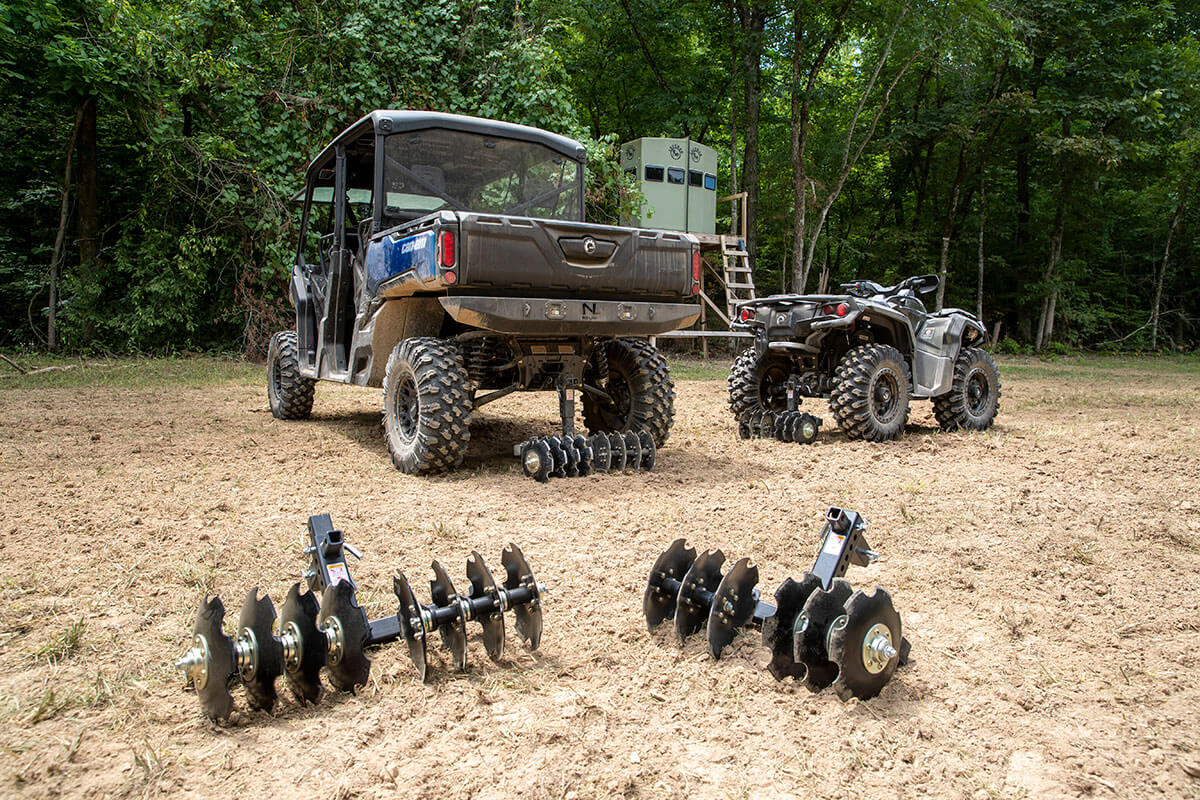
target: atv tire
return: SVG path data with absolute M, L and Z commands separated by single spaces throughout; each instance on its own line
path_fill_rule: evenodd
M 314 399 L 316 381 L 302 375 L 300 369 L 298 339 L 295 331 L 283 331 L 273 334 L 269 344 L 267 367 L 267 391 L 270 410 L 275 418 L 287 420 L 306 419 L 310 417 Z
M 887 345 L 873 344 L 854 348 L 845 355 L 837 367 L 830 399 L 830 408 L 837 423 L 850 439 L 866 439 L 870 441 L 885 441 L 897 438 L 902 432 L 908 420 L 911 380 L 910 370 L 903 356 L 896 348 Z
M 934 415 L 942 429 L 947 431 L 964 430 L 985 430 L 991 426 L 999 409 L 1001 385 L 998 367 L 990 354 L 980 348 L 963 348 L 956 360 L 950 392 L 933 398 Z
M 778 413 L 787 410 L 786 382 L 791 372 L 788 360 L 768 355 L 759 360 L 754 349 L 750 348 L 742 352 L 735 360 L 728 378 L 729 407 L 732 414 L 738 418 L 747 412 L 762 410 Z
M 472 411 L 469 379 L 459 351 L 454 344 L 435 338 L 418 337 L 403 340 L 394 348 L 387 362 L 383 384 L 383 427 L 394 467 L 407 474 L 429 474 L 453 469 L 461 464 L 469 443 L 469 418 Z
M 621 432 L 647 432 L 653 437 L 656 447 L 663 447 L 674 420 L 674 388 L 666 361 L 657 349 L 644 340 L 623 338 L 598 344 L 595 349 L 603 351 L 593 355 L 593 365 L 603 365 L 604 374 L 592 370 L 586 377 L 588 383 L 607 392 L 614 400 L 609 402 L 584 391 L 582 399 L 583 420 L 589 434 Z

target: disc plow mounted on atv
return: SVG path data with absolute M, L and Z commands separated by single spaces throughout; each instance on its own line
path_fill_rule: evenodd
M 760 408 L 753 408 L 742 413 L 738 420 L 738 432 L 741 439 L 773 438 L 782 442 L 811 444 L 817 439 L 822 420 L 811 413 L 798 411 L 800 400 L 798 392 L 798 381 L 793 375 L 787 382 L 787 410 L 774 412 Z
M 501 552 L 504 580 L 498 584 L 477 551 L 471 553 L 466 569 L 470 590 L 465 596 L 457 593 L 446 570 L 436 561 L 432 562 L 431 604 L 421 604 L 403 572 L 393 578 L 393 589 L 399 602 L 397 614 L 370 621 L 357 600 L 357 588 L 347 568 L 346 555 L 360 556 L 333 527 L 328 514 L 308 518 L 310 568 L 303 573 L 309 587 L 302 592 L 300 582 L 290 588 L 277 620 L 274 604 L 255 587 L 248 592 L 232 638 L 223 631 L 225 609 L 219 597 L 204 598 L 196 618 L 191 647 L 175 665 L 194 686 L 203 712 L 213 720 L 228 719 L 234 706 L 230 686 L 240 680 L 251 708 L 272 711 L 278 699 L 275 682 L 281 674 L 300 703 L 315 703 L 322 694 L 321 669 L 335 688 L 349 692 L 368 681 L 371 663 L 366 648 L 404 638 L 420 680 L 427 678 L 426 637 L 437 630 L 451 653 L 455 669 L 466 669 L 467 622 L 480 623 L 486 652 L 495 662 L 502 659 L 505 642 L 504 611 L 514 611 L 518 633 L 532 650 L 539 646 L 542 628 L 541 597 L 546 588 L 536 582 L 521 549 L 511 544 Z
M 671 619 L 680 641 L 704 628 L 710 654 L 715 660 L 743 626 L 761 625 L 763 645 L 773 652 L 767 669 L 779 680 L 792 676 L 814 693 L 832 685 L 841 700 L 873 698 L 887 685 L 897 667 L 907 662 L 909 643 L 902 635 L 901 622 L 887 591 L 877 585 L 871 594 L 856 590 L 842 577 L 850 565 L 866 566 L 877 558 L 862 537 L 868 522 L 855 512 L 833 507 L 827 511 L 821 549 L 813 567 L 798 581 L 788 578 L 775 590 L 775 605 L 760 600 L 757 566 L 745 557 L 722 576 L 725 555 L 719 550 L 698 553 L 682 539 L 675 540 L 657 559 L 651 571 L 644 596 L 644 613 L 650 631 Z
M 561 436 L 533 437 L 514 446 L 514 455 L 520 459 L 523 474 L 542 483 L 548 482 L 551 477 L 585 477 L 589 474 L 630 471 L 651 471 L 655 468 L 657 448 L 653 437 L 649 431 L 597 432 L 587 437 L 574 433 L 574 394 L 576 383 L 564 378 L 558 386 L 563 432 Z

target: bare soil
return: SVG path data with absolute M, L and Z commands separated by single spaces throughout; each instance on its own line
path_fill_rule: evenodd
M 1050 364 L 1008 359 L 999 423 L 985 434 L 942 434 L 921 402 L 904 439 L 886 445 L 846 441 L 818 402 L 826 426 L 814 447 L 737 439 L 721 379 L 678 379 L 676 424 L 655 472 L 536 483 L 519 475 L 511 443 L 552 430 L 555 408 L 551 395 L 513 396 L 483 409 L 471 426 L 471 453 L 464 468 L 450 476 L 417 479 L 392 470 L 380 430 L 377 391 L 320 385 L 312 421 L 286 424 L 270 417 L 258 374 L 235 370 L 216 380 L 159 379 L 118 386 L 82 371 L 58 387 L 12 380 L 0 388 L 0 795 L 25 798 L 135 796 L 493 798 L 696 797 L 1200 797 L 1200 429 L 1200 369 L 1194 361 L 1067 360 Z M 440 647 L 431 647 L 431 682 L 418 684 L 402 643 L 375 650 L 371 682 L 355 696 L 331 692 L 317 706 L 301 707 L 286 696 L 273 715 L 248 710 L 240 688 L 230 725 L 212 725 L 170 665 L 186 648 L 197 603 L 207 591 L 225 599 L 230 626 L 248 588 L 260 585 L 278 604 L 304 565 L 300 550 L 306 517 L 326 511 L 366 557 L 352 567 L 371 617 L 394 612 L 390 577 L 397 568 L 422 585 L 436 557 L 463 583 L 465 557 L 477 548 L 496 570 L 505 543 L 521 544 L 539 579 L 550 585 L 542 647 L 531 654 L 511 640 L 503 664 L 489 661 L 473 626 L 468 672 L 452 673 Z M 647 633 L 640 610 L 646 574 L 656 555 L 676 537 L 758 563 L 764 594 L 812 565 L 824 510 L 832 504 L 859 510 L 872 521 L 868 539 L 884 560 L 847 576 L 858 586 L 890 590 L 912 643 L 912 659 L 874 701 L 847 703 L 771 677 L 757 631 L 745 631 L 716 663 L 698 635 L 681 648 L 668 631 Z

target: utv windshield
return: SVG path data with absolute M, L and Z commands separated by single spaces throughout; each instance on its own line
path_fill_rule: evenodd
M 581 164 L 541 144 L 461 131 L 434 128 L 393 134 L 386 138 L 384 174 L 387 201 L 383 216 L 401 220 L 443 209 L 562 220 L 582 220 Z

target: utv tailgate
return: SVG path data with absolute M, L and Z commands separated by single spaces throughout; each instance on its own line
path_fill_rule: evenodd
M 651 336 L 691 325 L 699 317 L 699 307 L 694 304 L 643 302 L 463 296 L 437 298 L 449 315 L 462 324 L 503 333 L 533 335 Z
M 460 246 L 458 283 L 460 288 L 500 289 L 506 294 L 528 290 L 582 294 L 590 297 L 607 296 L 690 299 L 692 289 L 692 253 L 699 245 L 689 234 L 588 224 L 586 223 L 467 213 L 459 215 Z

